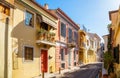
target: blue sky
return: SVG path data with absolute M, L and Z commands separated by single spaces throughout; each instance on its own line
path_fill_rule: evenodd
M 118 9 L 120 4 L 120 0 L 36 0 L 39 4 L 43 6 L 46 2 L 49 6 L 49 9 L 53 9 L 60 8 L 76 23 L 82 25 L 80 26 L 84 25 L 87 29 L 91 30 L 89 32 L 93 33 L 97 33 L 98 35 L 102 36 L 106 34 L 108 34 L 107 26 L 110 22 L 109 20 L 109 16 L 108 12 L 112 10 L 116 10 Z

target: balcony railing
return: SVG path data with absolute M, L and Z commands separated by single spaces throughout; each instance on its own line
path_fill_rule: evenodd
M 76 47 L 76 46 L 75 42 L 70 42 L 72 43 L 67 43 L 67 46 L 72 48 L 75 47 Z
M 38 41 L 42 41 L 50 43 L 54 43 L 55 41 L 55 33 L 54 32 L 50 32 L 43 29 L 39 29 L 41 30 L 38 30 L 37 35 L 38 38 L 37 39 Z
M 93 51 L 94 49 L 91 45 L 89 49 L 89 50 Z

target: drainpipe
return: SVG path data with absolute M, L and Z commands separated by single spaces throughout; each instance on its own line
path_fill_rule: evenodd
M 4 51 L 5 51 L 4 54 L 5 54 L 4 57 L 5 55 L 4 60 L 5 60 L 4 67 L 4 78 L 8 78 L 8 30 L 9 22 L 9 18 L 7 16 L 5 24 L 5 42 L 4 40 L 5 45 L 4 48 L 5 46 Z

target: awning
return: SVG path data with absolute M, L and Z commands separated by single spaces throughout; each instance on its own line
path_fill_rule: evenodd
M 57 27 L 57 23 L 56 22 L 49 19 L 48 18 L 48 17 L 41 15 L 37 15 L 37 20 L 38 18 L 39 22 L 44 22 L 56 29 Z

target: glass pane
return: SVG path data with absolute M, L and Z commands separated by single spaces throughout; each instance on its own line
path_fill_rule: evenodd
M 33 14 L 27 11 L 26 12 L 25 24 L 29 26 L 33 26 Z
M 64 61 L 64 52 L 62 48 L 61 51 L 61 60 Z
M 61 23 L 61 36 L 66 37 L 66 25 L 63 23 Z
M 69 28 L 69 42 L 72 42 L 72 29 Z

